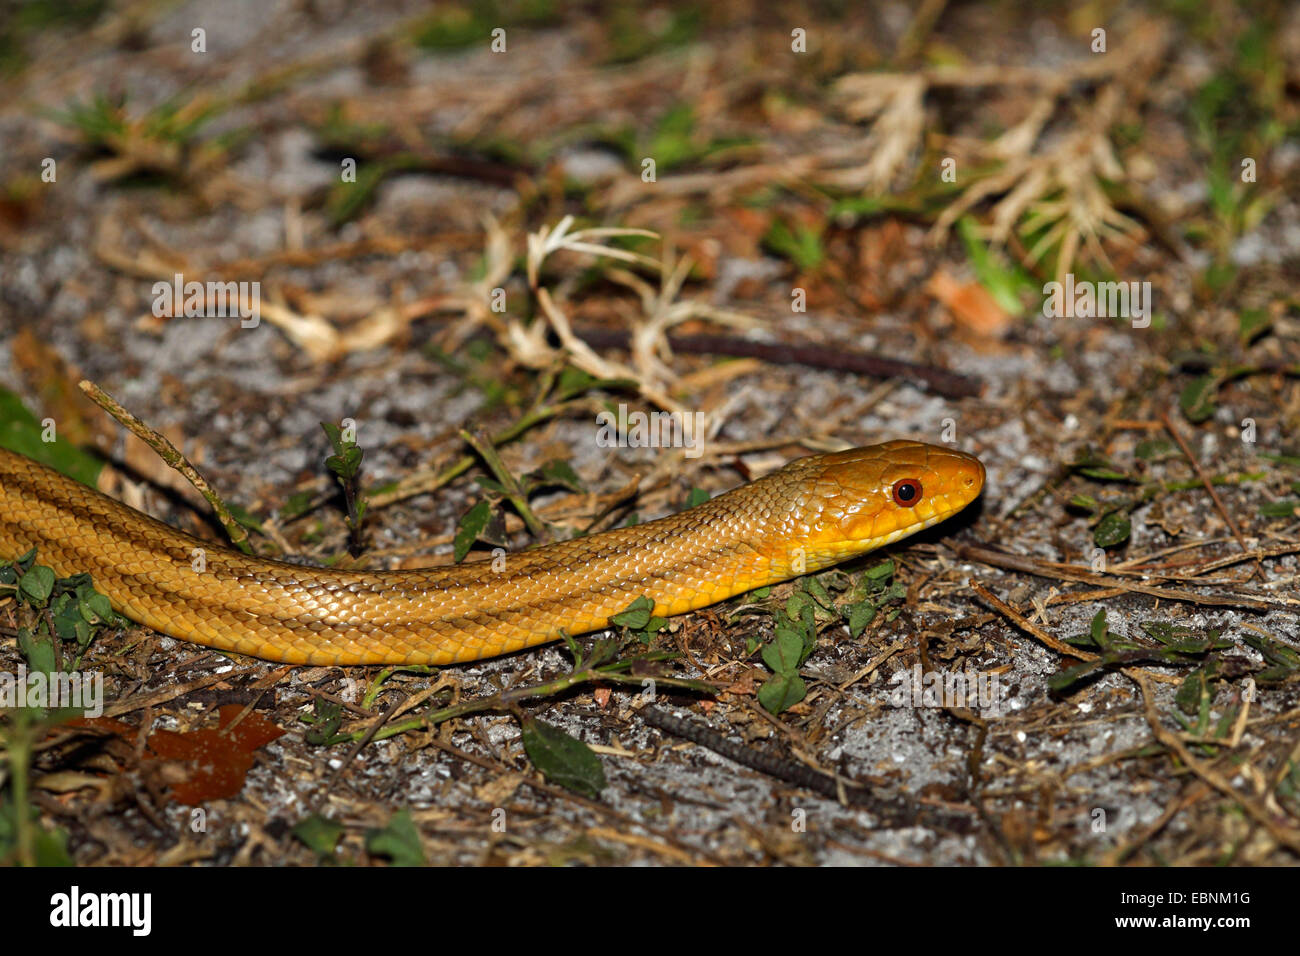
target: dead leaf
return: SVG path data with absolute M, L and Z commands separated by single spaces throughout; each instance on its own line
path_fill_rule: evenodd
M 1005 335 L 1010 325 L 1010 316 L 984 287 L 976 281 L 961 283 L 944 270 L 936 272 L 925 289 L 945 306 L 954 319 L 961 325 L 978 335 L 991 338 L 999 338 Z

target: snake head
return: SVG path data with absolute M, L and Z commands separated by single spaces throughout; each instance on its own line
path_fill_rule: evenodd
M 875 549 L 937 523 L 963 509 L 982 492 L 986 472 L 978 458 L 949 448 L 908 440 L 899 440 L 822 456 L 817 461 L 822 468 L 815 481 L 815 496 L 822 511 L 823 540 L 816 544 L 833 560 Z

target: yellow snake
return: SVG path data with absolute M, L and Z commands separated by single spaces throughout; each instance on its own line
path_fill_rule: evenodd
M 0 448 L 0 559 L 14 559 L 37 547 L 37 560 L 62 576 L 87 571 L 118 612 L 155 631 L 220 650 L 294 664 L 350 665 L 447 664 L 487 658 L 601 628 L 643 594 L 661 617 L 685 613 L 753 589 L 819 570 L 909 535 L 955 514 L 980 494 L 985 474 L 979 459 L 947 448 L 903 440 L 795 460 L 782 469 L 685 511 L 661 519 L 508 555 L 504 560 L 420 570 L 342 571 L 311 568 L 244 554 L 176 530 L 25 457 Z

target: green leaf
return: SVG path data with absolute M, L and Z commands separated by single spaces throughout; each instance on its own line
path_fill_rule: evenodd
M 326 467 L 340 477 L 346 479 L 356 477 L 364 452 L 358 447 L 352 444 L 339 454 L 329 456 L 325 461 Z
M 366 847 L 371 854 L 388 857 L 395 866 L 426 866 L 426 860 L 418 833 L 409 810 L 403 809 L 394 815 L 383 829 L 370 830 L 366 836 Z
M 1186 675 L 1175 695 L 1175 703 L 1187 715 L 1195 715 L 1201 708 L 1203 699 L 1209 694 L 1209 684 L 1204 669 L 1198 669 Z
M 1131 482 L 1136 479 L 1120 470 L 1105 458 L 1090 449 L 1086 449 L 1068 466 L 1073 470 L 1087 477 L 1104 481 L 1122 481 Z
M 1090 637 L 1093 645 L 1104 648 L 1109 644 L 1106 611 L 1103 609 L 1098 611 L 1092 620 L 1090 627 Z
M 1273 518 L 1287 518 L 1300 517 L 1300 501 L 1291 499 L 1262 503 L 1258 510 L 1261 516 Z
M 1300 669 L 1300 652 L 1286 645 L 1265 637 L 1248 633 L 1242 633 L 1242 640 L 1262 654 L 1267 662 L 1276 666 L 1268 669 L 1271 674 L 1266 679 L 1263 672 L 1255 675 L 1257 680 L 1276 679 L 1271 672 L 1280 669 L 1286 676 Z
M 77 588 L 76 595 L 80 612 L 88 623 L 108 623 L 114 619 L 114 615 L 109 598 L 88 585 L 84 585 Z
M 67 851 L 67 833 L 61 828 L 48 829 L 37 825 L 34 842 L 34 856 L 37 867 L 70 867 L 75 864 Z
M 431 12 L 413 21 L 410 38 L 417 46 L 438 51 L 457 50 L 483 42 L 484 37 L 489 36 L 495 21 L 490 18 L 491 4 L 450 4 L 445 7 L 434 5 Z
M 336 454 L 328 457 L 325 462 L 327 468 L 343 480 L 353 479 L 357 476 L 363 456 L 363 450 L 354 442 L 344 440 L 342 428 L 330 422 L 320 422 Z
M 19 590 L 30 600 L 38 604 L 47 601 L 53 589 L 55 581 L 55 574 L 51 568 L 41 565 L 35 565 L 19 579 Z
M 53 621 L 55 634 L 62 640 L 74 640 L 83 645 L 89 642 L 90 636 L 89 624 L 83 616 L 80 607 L 71 594 L 65 593 L 56 596 L 50 606 L 50 615 Z
M 802 272 L 812 272 L 820 266 L 825 257 L 825 252 L 822 241 L 823 229 L 814 229 L 802 224 L 797 225 L 793 228 L 781 219 L 774 219 L 762 241 L 768 249 L 793 263 Z
M 625 610 L 614 615 L 610 619 L 612 623 L 635 630 L 640 630 L 647 627 L 652 618 L 654 603 L 647 596 L 643 595 L 635 599 Z
M 809 593 L 824 610 L 834 610 L 834 601 L 824 585 L 818 577 L 808 577 L 803 580 L 803 585 Z
M 958 231 L 967 252 L 967 258 L 978 281 L 993 297 L 999 306 L 1012 317 L 1024 315 L 1025 305 L 1020 293 L 1028 291 L 1032 294 L 1035 290 L 1028 274 L 1018 267 L 1009 256 L 994 254 L 988 241 L 980 235 L 980 227 L 973 216 L 964 216 L 958 222 Z
M 805 644 L 803 636 L 790 630 L 778 629 L 776 636 L 762 649 L 762 659 L 775 674 L 795 674 L 804 656 Z
M 1181 453 L 1172 442 L 1162 439 L 1147 439 L 1138 443 L 1134 453 L 1136 458 L 1150 462 L 1158 462 L 1181 456 Z
M 485 476 L 477 476 L 473 479 L 481 488 L 493 495 L 500 497 L 505 497 L 509 494 L 506 488 L 501 482 L 493 478 Z
M 1186 418 L 1193 423 L 1203 422 L 1211 417 L 1217 409 L 1214 402 L 1220 382 L 1217 374 L 1207 374 L 1186 385 L 1180 395 L 1180 405 Z
M 311 491 L 304 490 L 291 495 L 279 510 L 279 516 L 282 521 L 287 521 L 297 517 L 306 512 L 311 505 L 314 497 Z
M 238 504 L 231 503 L 227 503 L 227 507 L 232 517 L 237 523 L 246 528 L 261 534 L 265 534 L 260 520 L 254 515 Z
M 35 864 L 40 867 L 69 867 L 74 864 L 67 850 L 67 833 L 61 829 L 46 830 L 40 823 L 40 815 L 35 807 L 27 807 L 22 811 L 28 815 L 33 835 L 33 856 Z M 18 811 L 8 794 L 0 795 L 0 859 L 12 860 L 15 853 L 18 836 Z
M 1239 316 L 1239 325 L 1238 334 L 1242 344 L 1248 344 L 1271 326 L 1272 320 L 1266 309 L 1244 309 Z
M 290 832 L 322 860 L 333 859 L 338 842 L 345 830 L 342 824 L 318 814 L 313 814 L 298 822 Z
M 1049 677 L 1048 682 L 1049 690 L 1056 692 L 1063 691 L 1077 682 L 1091 672 L 1102 666 L 1101 662 L 1094 661 L 1071 666 L 1057 672 Z
M 485 499 L 479 501 L 463 515 L 458 525 L 458 529 L 454 537 L 454 561 L 459 564 L 466 557 L 474 543 L 485 529 L 492 514 L 492 505 Z
M 688 496 L 686 507 L 687 509 L 696 507 L 707 502 L 712 498 L 708 491 L 698 488 L 692 488 Z
M 895 571 L 895 566 L 891 558 L 866 570 L 865 574 L 868 579 L 874 581 L 879 581 L 893 575 Z
M 559 375 L 557 386 L 557 392 L 560 399 L 564 400 L 582 394 L 595 386 L 599 379 L 572 365 L 566 365 Z
M 867 601 L 851 605 L 848 622 L 851 636 L 857 638 L 865 631 L 876 615 L 878 608 L 874 603 Z
M 343 719 L 342 706 L 316 697 L 313 706 L 313 713 L 303 718 L 307 723 L 314 725 L 304 735 L 305 742 L 313 746 L 330 746 L 352 739 L 347 735 L 341 735 L 337 733 Z
M 787 600 L 785 608 L 785 614 L 792 621 L 797 622 L 806 627 L 813 612 L 814 599 L 807 592 L 800 590 L 795 590 Z
M 583 485 L 578 475 L 567 461 L 557 459 L 546 462 L 535 474 L 536 479 L 533 487 L 561 486 L 575 492 L 583 491 Z
M 1093 538 L 1096 545 L 1102 548 L 1112 547 L 1128 539 L 1131 533 L 1131 522 L 1127 513 L 1122 511 L 1112 511 L 1102 518 L 1093 531 Z
M 86 485 L 94 488 L 103 463 L 70 443 L 61 439 L 46 443 L 43 424 L 26 409 L 16 394 L 0 387 L 0 447 L 22 454 Z
M 1221 631 L 1217 629 L 1201 632 L 1185 625 L 1178 625 L 1165 622 L 1140 622 L 1140 626 L 1147 635 L 1161 643 L 1168 650 L 1181 654 L 1199 655 L 1209 651 L 1227 649 L 1233 646 L 1232 642 L 1220 637 Z
M 771 713 L 778 714 L 802 700 L 806 695 L 806 685 L 798 673 L 778 673 L 765 682 L 758 692 L 758 699 L 761 705 Z
M 1289 467 L 1300 468 L 1300 456 L 1270 453 L 1261 451 L 1257 456 Z
M 388 160 L 376 159 L 358 162 L 354 182 L 335 180 L 330 190 L 326 204 L 332 225 L 339 226 L 354 218 L 369 201 L 383 180 L 391 173 L 403 165 L 398 156 Z
M 525 750 L 531 762 L 549 781 L 584 796 L 595 798 L 606 785 L 602 765 L 594 752 L 582 742 L 546 722 L 533 718 L 523 720 L 522 735 Z
M 51 674 L 55 671 L 55 653 L 53 638 L 47 636 L 39 637 L 35 636 L 29 628 L 18 628 L 17 639 L 19 649 L 29 664 L 30 671 Z

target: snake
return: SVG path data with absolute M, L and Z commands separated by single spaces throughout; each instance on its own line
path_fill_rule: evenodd
M 291 664 L 338 665 L 449 665 L 489 658 L 601 629 L 643 596 L 653 602 L 654 616 L 683 614 L 865 554 L 947 519 L 979 497 L 986 473 L 979 459 L 951 448 L 912 440 L 898 440 L 837 452 L 808 456 L 698 505 L 659 519 L 470 562 L 433 568 L 371 571 L 317 568 L 249 554 L 184 533 L 18 453 L 0 449 L 0 559 L 15 560 L 32 551 L 61 578 L 85 571 L 119 614 L 164 635 L 225 652 Z

